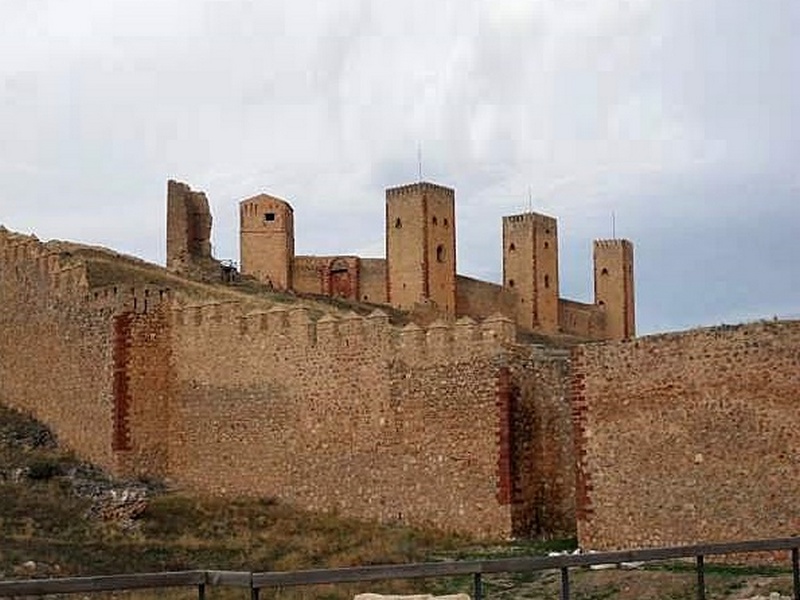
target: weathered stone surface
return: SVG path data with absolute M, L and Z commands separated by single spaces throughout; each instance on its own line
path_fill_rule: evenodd
M 167 190 L 167 268 L 179 273 L 190 274 L 199 270 L 203 271 L 213 267 L 211 243 L 212 218 L 207 197 L 203 192 L 192 191 L 188 185 L 170 179 Z
M 790 536 L 800 531 L 796 500 L 800 491 L 796 460 L 800 452 L 800 321 L 756 323 L 653 336 L 622 343 L 585 345 L 575 350 L 572 390 L 579 471 L 577 501 L 579 544 L 588 549 L 611 549 Z
M 274 496 L 313 509 L 378 520 L 404 522 L 497 537 L 528 531 L 531 521 L 520 512 L 537 507 L 536 530 L 552 533 L 569 521 L 571 489 L 560 478 L 545 484 L 555 469 L 571 464 L 570 423 L 565 417 L 546 424 L 541 418 L 552 394 L 561 394 L 553 384 L 567 357 L 554 358 L 559 367 L 521 346 L 511 352 L 512 328 L 506 318 L 487 323 L 440 321 L 431 328 L 393 326 L 381 312 L 367 316 L 306 310 L 298 305 L 253 306 L 218 300 L 185 306 L 161 290 L 113 284 L 101 290 L 90 289 L 79 265 L 37 256 L 48 251 L 39 241 L 0 233 L 0 400 L 40 417 L 71 449 L 120 475 L 164 478 L 200 492 L 224 495 Z M 557 439 L 545 455 L 524 436 L 540 431 Z M 138 510 L 141 503 L 126 496 L 123 510 Z

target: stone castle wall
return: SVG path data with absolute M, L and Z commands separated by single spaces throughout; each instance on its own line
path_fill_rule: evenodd
M 398 328 L 380 311 L 368 316 L 319 314 L 297 304 L 251 313 L 235 302 L 182 306 L 169 290 L 118 284 L 90 287 L 90 269 L 63 243 L 47 243 L 0 229 L 0 402 L 30 413 L 49 424 L 65 444 L 84 457 L 121 474 L 163 477 L 179 486 L 210 494 L 272 496 L 310 508 L 360 517 L 432 525 L 486 536 L 572 534 L 576 522 L 582 547 L 604 549 L 792 535 L 800 528 L 793 501 L 800 489 L 793 458 L 800 453 L 800 421 L 796 409 L 800 369 L 800 322 L 773 322 L 578 346 L 570 355 L 558 349 L 517 344 L 513 322 L 503 316 Z M 386 263 L 360 261 L 360 292 L 379 293 Z M 562 314 L 585 314 L 587 328 L 598 314 L 577 304 L 562 306 Z
M 79 264 L 71 263 L 67 254 L 41 243 L 33 237 L 11 234 L 0 228 L 0 358 L 0 402 L 29 413 L 51 425 L 59 438 L 88 458 L 104 466 L 113 467 L 113 456 L 109 442 L 112 430 L 112 372 L 113 334 L 109 324 L 110 310 L 88 308 L 85 269 Z
M 482 319 L 494 314 L 500 313 L 512 319 L 516 318 L 516 295 L 511 291 L 499 285 L 464 276 L 458 275 L 456 279 L 457 299 L 457 314 L 466 315 L 474 319 Z
M 483 535 L 504 536 L 528 526 L 517 508 L 526 502 L 526 489 L 515 455 L 520 442 L 515 411 L 524 404 L 520 395 L 523 358 L 514 355 L 514 324 L 499 316 L 478 324 L 468 319 L 448 324 L 436 322 L 424 329 L 412 324 L 398 329 L 379 311 L 368 317 L 324 315 L 314 320 L 307 309 L 278 307 L 265 312 L 247 314 L 239 303 L 180 306 L 166 289 L 121 286 L 89 287 L 86 267 L 62 248 L 1 230 L 0 235 L 0 320 L 0 401 L 30 413 L 51 425 L 63 443 L 79 454 L 120 474 L 163 477 L 179 486 L 210 494 L 273 496 L 310 508 L 361 517 L 431 525 Z
M 800 533 L 796 499 L 800 491 L 796 460 L 800 452 L 800 321 L 723 327 L 643 338 L 626 342 L 580 346 L 575 350 L 573 383 L 578 469 L 577 504 L 579 543 L 586 548 L 607 549 L 777 537 Z
M 374 304 L 388 304 L 387 289 L 387 265 L 385 259 L 367 258 L 360 259 L 361 266 L 360 275 L 360 300 Z
M 509 535 L 512 530 L 511 500 L 500 493 L 501 482 L 514 475 L 498 462 L 501 424 L 513 421 L 506 405 L 498 401 L 498 379 L 513 329 L 507 320 L 494 320 L 478 325 L 467 320 L 456 325 L 434 324 L 427 331 L 412 325 L 398 331 L 381 312 L 365 318 L 353 315 L 340 320 L 328 315 L 312 322 L 307 310 L 275 308 L 265 313 L 243 314 L 237 304 L 216 304 L 175 309 L 164 325 L 165 310 L 146 315 L 154 325 L 137 324 L 141 331 L 171 331 L 171 374 L 162 377 L 157 368 L 150 369 L 150 383 L 137 388 L 131 404 L 148 403 L 131 422 L 132 430 L 163 431 L 146 437 L 150 446 L 137 448 L 139 475 L 153 469 L 192 489 L 215 494 L 275 496 L 315 510 L 334 510 L 357 517 L 404 521 L 487 535 Z M 152 337 L 135 334 L 131 344 L 142 346 L 131 355 L 155 356 Z M 173 399 L 168 409 L 151 398 L 170 393 Z M 168 440 L 166 458 L 160 441 Z
M 569 387 L 570 360 L 568 351 L 537 346 L 517 346 L 508 359 L 513 405 L 509 413 L 513 417 L 510 425 L 513 491 L 513 506 L 512 517 L 515 535 L 526 537 L 572 536 L 575 532 L 575 459 Z
M 561 332 L 568 335 L 572 335 L 586 339 L 601 339 L 605 336 L 607 317 L 606 312 L 596 305 L 577 302 L 559 298 L 559 323 Z

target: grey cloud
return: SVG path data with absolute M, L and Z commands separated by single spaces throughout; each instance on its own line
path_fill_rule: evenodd
M 591 239 L 610 235 L 611 214 L 616 213 L 617 232 L 637 242 L 640 324 L 647 331 L 716 320 L 714 316 L 785 312 L 800 304 L 797 267 L 784 259 L 798 250 L 791 228 L 798 220 L 800 180 L 794 164 L 798 151 L 797 88 L 800 9 L 794 0 L 611 1 L 578 2 L 495 0 L 385 2 L 181 2 L 172 0 L 0 3 L 0 221 L 8 226 L 108 245 L 162 261 L 164 184 L 172 176 L 208 192 L 215 218 L 214 249 L 228 259 L 238 255 L 236 201 L 264 190 L 295 204 L 299 252 L 382 252 L 383 188 L 417 179 L 417 146 L 422 148 L 424 177 L 457 187 L 460 266 L 467 273 L 499 280 L 501 215 L 526 210 L 530 188 L 534 208 L 560 217 L 562 238 L 562 286 L 567 295 L 589 300 Z

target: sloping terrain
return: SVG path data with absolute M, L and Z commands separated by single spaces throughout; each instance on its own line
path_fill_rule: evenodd
M 67 242 L 54 241 L 47 244 L 60 252 L 62 260 L 81 262 L 86 265 L 89 286 L 93 288 L 120 285 L 135 287 L 149 286 L 173 291 L 184 302 L 195 303 L 233 301 L 240 302 L 249 309 L 266 309 L 277 304 L 283 304 L 288 307 L 301 305 L 309 309 L 314 319 L 326 313 L 344 314 L 351 311 L 364 316 L 377 309 L 386 313 L 393 324 L 404 325 L 410 321 L 408 313 L 383 305 L 378 305 L 319 295 L 281 292 L 272 289 L 250 278 L 237 275 L 232 281 L 225 282 L 221 279 L 207 278 L 203 281 L 184 277 L 158 265 L 104 248 Z
M 0 572 L 7 577 L 61 576 L 204 568 L 246 570 L 277 570 L 421 560 L 434 553 L 454 550 L 463 539 L 435 532 L 368 523 L 299 511 L 270 499 L 246 500 L 204 499 L 168 492 L 157 482 L 117 481 L 59 448 L 50 430 L 22 414 L 0 406 Z
M 301 511 L 269 498 L 233 500 L 195 497 L 172 492 L 156 481 L 118 481 L 59 447 L 51 431 L 33 419 L 0 405 L 0 578 L 29 578 L 196 569 L 264 571 L 525 555 L 572 547 L 573 540 L 476 546 L 471 540 L 439 532 L 365 522 Z M 574 571 L 571 578 L 574 599 L 695 598 L 695 577 L 691 564 L 669 564 L 628 571 Z M 770 592 L 790 593 L 792 575 L 784 568 L 762 568 L 707 565 L 708 599 L 727 600 L 768 596 Z M 358 591 L 407 592 L 471 592 L 471 578 L 456 578 L 441 580 L 348 585 L 335 588 L 282 591 L 279 598 L 348 598 Z M 486 598 L 557 598 L 560 584 L 557 572 L 499 575 L 485 578 Z M 128 598 L 192 597 L 193 592 L 138 592 Z M 216 590 L 213 597 L 242 597 L 242 590 Z

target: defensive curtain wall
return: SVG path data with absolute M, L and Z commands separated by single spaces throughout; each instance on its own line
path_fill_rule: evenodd
M 584 548 L 613 549 L 800 535 L 798 457 L 800 453 L 800 320 L 721 327 L 647 337 L 625 342 L 584 345 L 574 350 L 573 400 L 577 448 L 579 458 L 577 508 L 579 541 Z
M 800 386 L 800 322 L 771 322 L 576 346 L 570 355 L 554 347 L 518 344 L 513 323 L 503 317 L 399 327 L 378 311 L 369 316 L 348 315 L 328 306 L 263 292 L 256 295 L 190 281 L 143 262 L 125 271 L 115 253 L 11 233 L 0 227 L 0 402 L 42 418 L 75 452 L 120 474 L 159 476 L 200 493 L 269 496 L 347 515 L 427 524 L 485 535 L 554 535 L 577 530 L 582 547 L 599 549 L 792 535 L 800 532 L 795 500 L 800 490 L 796 466 L 800 420 L 796 408 Z
M 178 485 L 205 494 L 275 496 L 311 509 L 334 510 L 346 515 L 423 524 L 491 536 L 570 533 L 574 528 L 571 428 L 565 387 L 568 357 L 564 351 L 516 344 L 513 323 L 499 316 L 477 323 L 466 318 L 450 324 L 394 326 L 380 311 L 364 318 L 289 304 L 253 311 L 241 302 L 204 302 L 193 306 L 164 289 L 119 285 L 92 286 L 91 270 L 62 246 L 3 231 L 0 235 L 0 286 L 3 335 L 0 344 L 0 401 L 29 412 L 49 423 L 63 442 L 86 457 L 120 474 L 164 477 Z

